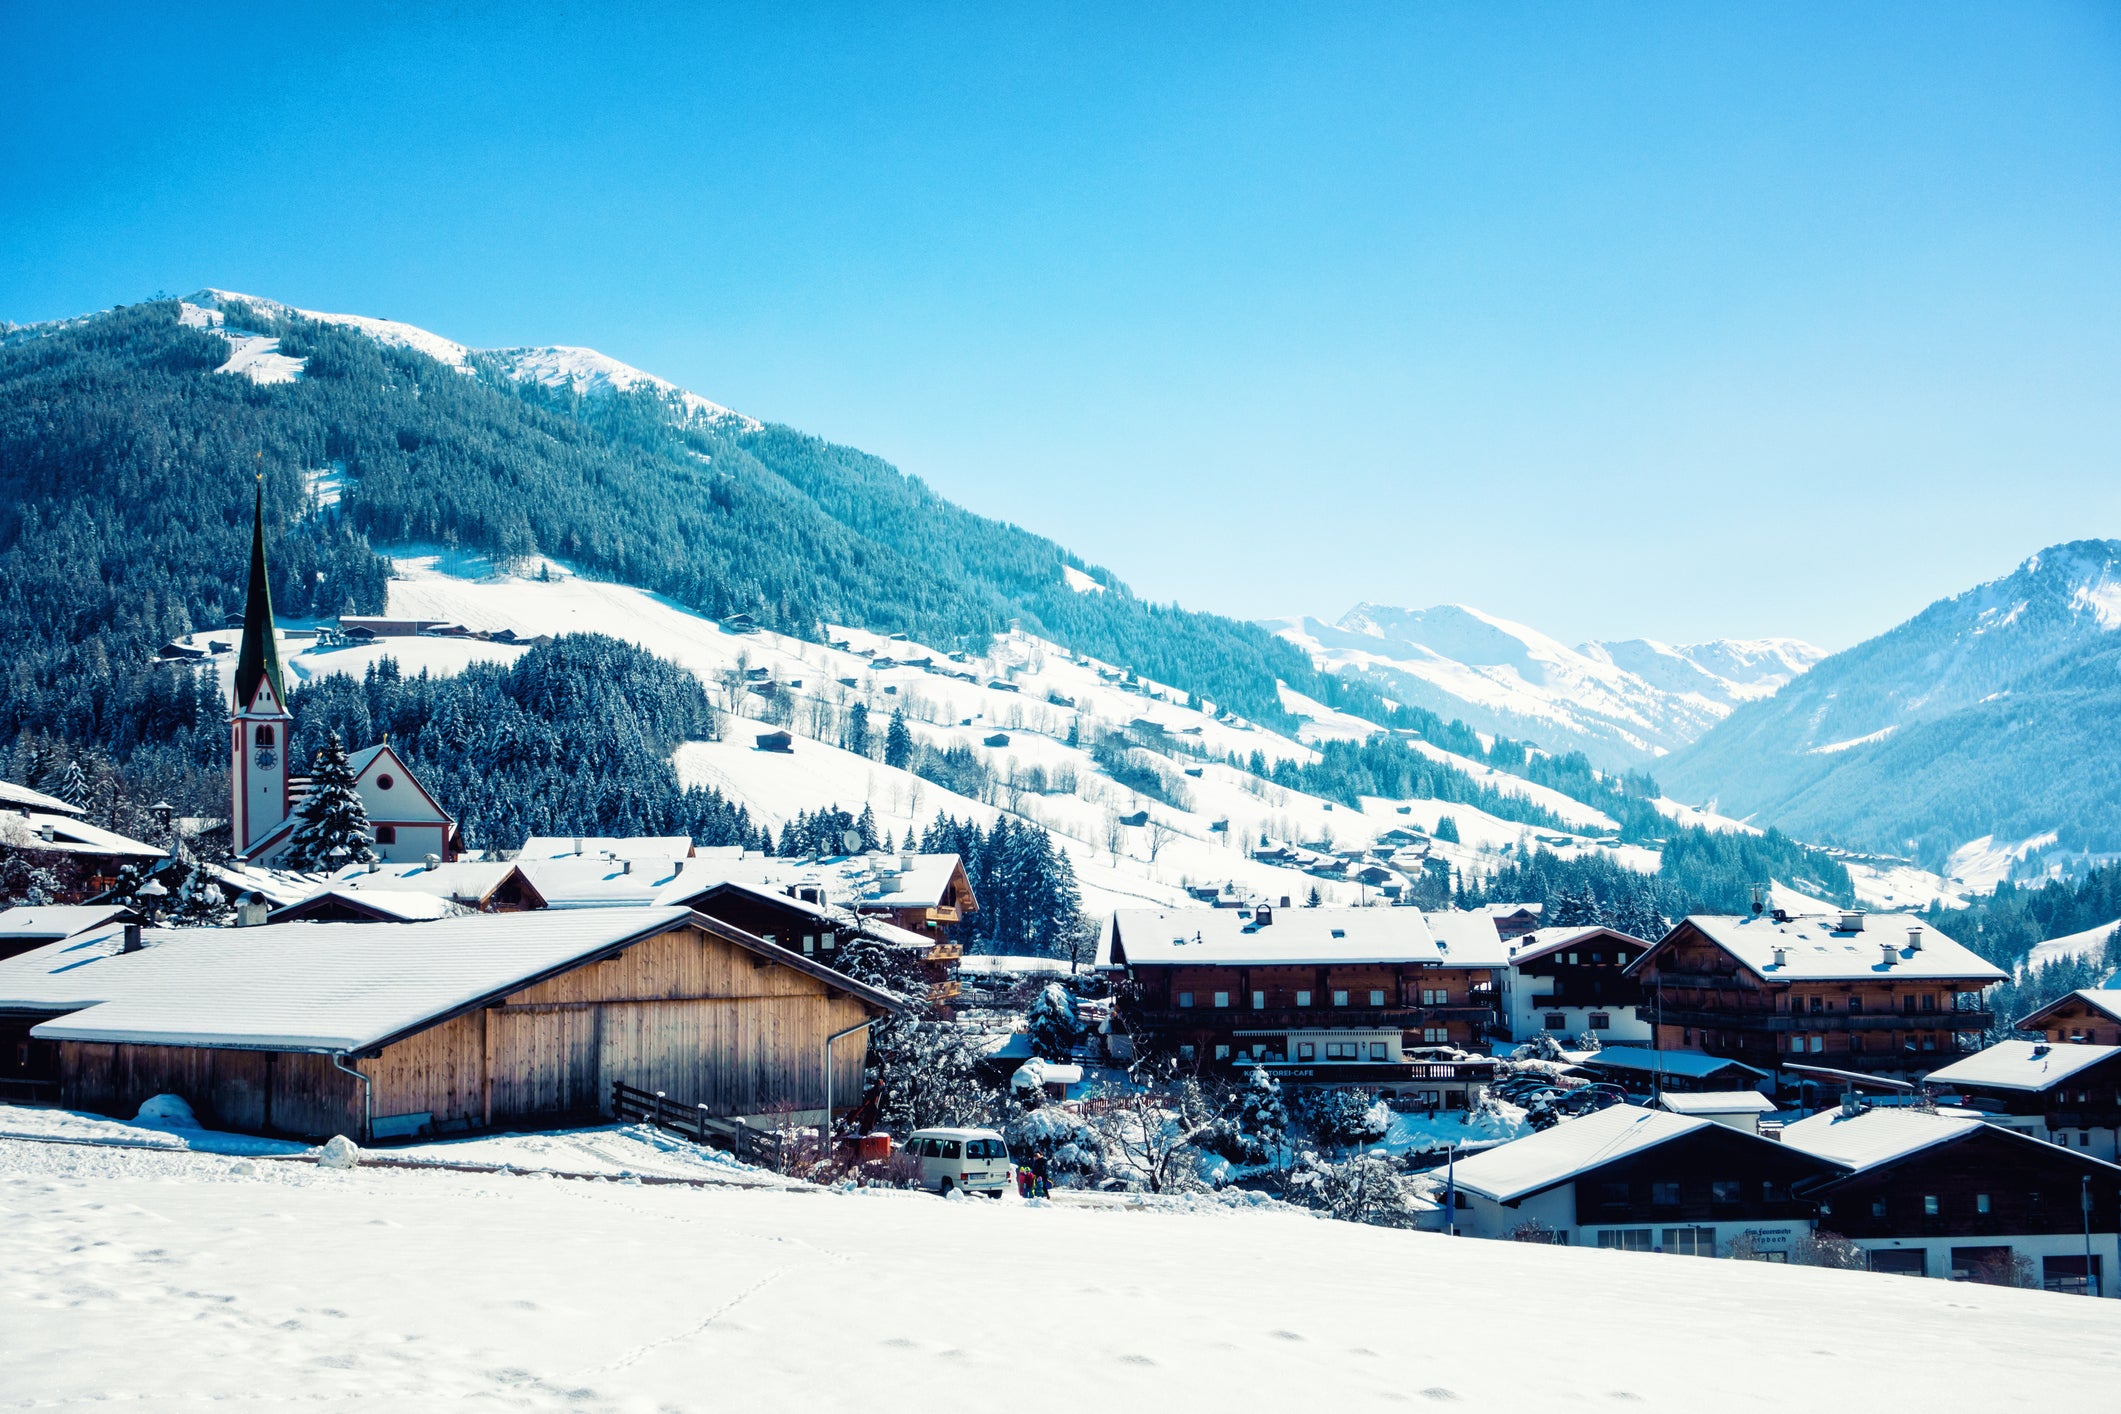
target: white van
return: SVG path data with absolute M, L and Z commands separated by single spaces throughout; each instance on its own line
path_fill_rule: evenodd
M 903 1152 L 918 1164 L 918 1182 L 922 1188 L 946 1194 L 954 1189 L 982 1193 L 998 1198 L 1013 1181 L 1014 1166 L 1000 1134 L 984 1129 L 932 1128 L 915 1131 L 909 1138 Z

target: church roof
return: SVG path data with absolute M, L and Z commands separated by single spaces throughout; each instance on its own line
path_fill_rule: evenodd
M 285 707 L 286 695 L 276 640 L 267 569 L 262 508 L 262 484 L 255 502 L 253 541 L 243 631 L 234 678 L 234 688 L 238 712 L 249 706 L 254 700 L 261 680 L 270 681 L 276 702 Z

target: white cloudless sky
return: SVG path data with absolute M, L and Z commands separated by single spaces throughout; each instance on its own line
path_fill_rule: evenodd
M 2059 540 L 2121 535 L 2121 11 L 2102 5 L 1032 7 L 403 7 L 332 18 L 293 7 L 56 7 L 0 1 L 11 57 L 0 115 L 0 317 L 24 323 L 216 284 L 315 308 L 399 317 L 472 344 L 586 343 L 748 412 L 877 452 L 969 507 L 1044 532 L 1153 597 L 1238 615 L 1338 614 L 1355 601 L 1470 603 L 1566 638 L 1796 635 L 1844 647 Z

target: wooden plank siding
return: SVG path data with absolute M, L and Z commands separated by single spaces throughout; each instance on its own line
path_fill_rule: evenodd
M 426 1113 L 438 1124 L 502 1125 L 544 1120 L 589 1120 L 609 1113 L 612 1081 L 621 1081 L 727 1117 L 823 1106 L 822 1045 L 828 1036 L 868 1018 L 873 1008 L 816 978 L 689 926 L 643 939 L 608 959 L 574 968 L 472 1012 L 449 1018 L 349 1062 L 371 1079 L 374 1117 Z M 313 1137 L 361 1133 L 361 1087 L 322 1054 L 65 1042 L 60 1044 L 62 1104 L 126 1116 L 155 1094 L 179 1094 L 212 1127 Z M 834 1107 L 850 1108 L 863 1092 L 864 1038 L 851 1035 L 834 1048 Z

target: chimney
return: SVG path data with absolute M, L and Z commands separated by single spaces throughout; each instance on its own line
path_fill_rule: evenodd
M 1840 1115 L 1845 1118 L 1853 1118 L 1863 1113 L 1865 1107 L 1860 1099 L 1852 1089 L 1843 1095 L 1840 1105 Z
M 2050 1052 L 2050 1045 L 2043 1041 L 2034 1043 L 2031 1054 L 2035 1058 L 2045 1057 Z
M 1786 947 L 1777 946 L 1773 949 L 1772 958 L 1772 965 L 1777 968 L 1786 967 L 1787 955 Z
M 577 857 L 583 854 L 583 839 L 580 837 L 574 837 L 573 842 L 573 852 Z
M 143 946 L 141 925 L 134 923 L 127 923 L 123 927 L 122 953 L 132 953 L 142 950 Z
M 1847 932 L 1863 931 L 1865 912 L 1859 909 L 1843 909 L 1840 914 L 1838 931 Z
M 630 875 L 633 870 L 633 862 L 630 858 L 622 863 L 621 872 L 624 875 Z
M 1291 906 L 1291 901 L 1290 896 L 1285 895 L 1280 897 L 1280 907 L 1287 908 Z
M 1751 911 L 1754 916 L 1758 916 L 1763 912 L 1764 904 L 1763 889 L 1758 884 L 1751 886 Z
M 1889 967 L 1899 960 L 1899 953 L 1890 941 L 1881 943 L 1882 961 L 1885 966 Z
M 682 873 L 685 866 L 685 862 L 682 858 L 673 862 L 673 878 Z
M 424 857 L 425 868 L 429 871 L 437 869 L 442 860 L 438 854 L 430 853 Z
M 1923 928 L 1918 925 L 1910 925 L 1907 930 L 1907 946 L 1910 951 L 1918 952 L 1922 950 L 1923 942 Z

